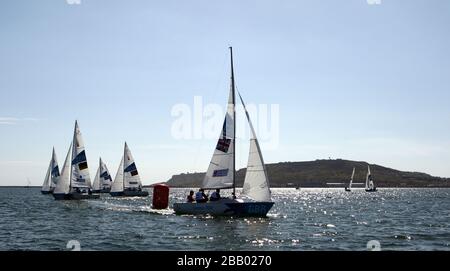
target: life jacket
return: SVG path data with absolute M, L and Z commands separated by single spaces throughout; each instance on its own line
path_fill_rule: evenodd
M 217 192 L 213 192 L 211 195 L 211 198 L 214 199 L 219 199 L 220 197 L 220 196 Z
M 203 200 L 203 192 L 199 191 L 197 192 L 196 192 L 195 196 L 195 200 L 197 201 L 201 200 L 199 201 Z

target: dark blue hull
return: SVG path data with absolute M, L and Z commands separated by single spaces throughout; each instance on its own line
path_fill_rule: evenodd
M 173 207 L 176 214 L 206 215 L 221 216 L 249 217 L 266 217 L 268 212 L 272 207 L 274 203 L 272 202 L 245 202 L 236 200 L 226 199 L 225 200 L 203 203 L 175 203 Z
M 110 192 L 109 194 L 113 197 L 146 197 L 150 194 L 146 191 L 122 191 L 120 192 Z
M 94 199 L 99 199 L 100 197 L 100 195 L 96 194 L 81 194 L 77 193 L 67 194 L 57 194 L 53 193 L 55 200 L 75 200 Z
M 92 193 L 110 193 L 110 189 L 103 189 L 101 190 L 92 190 Z
M 41 189 L 41 193 L 46 195 L 47 194 L 52 194 L 52 191 L 42 191 Z
M 367 189 L 364 191 L 369 192 L 375 192 L 378 190 L 375 188 L 373 189 Z

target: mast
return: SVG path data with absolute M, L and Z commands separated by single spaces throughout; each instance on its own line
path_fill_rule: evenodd
M 69 181 L 69 194 L 71 193 L 72 187 L 72 171 L 73 167 L 72 163 L 73 153 L 73 146 L 72 144 L 72 148 L 71 152 L 72 151 L 70 155 L 70 162 L 69 160 L 70 164 L 69 177 L 70 178 Z M 72 143 L 73 145 L 73 142 Z
M 233 62 L 233 53 L 231 45 L 229 48 L 230 49 L 231 65 L 231 86 L 232 94 L 233 114 L 233 147 L 234 145 L 233 152 L 233 192 L 234 198 L 236 195 L 236 168 L 235 164 L 236 158 L 236 116 L 235 89 L 234 71 Z
M 72 188 L 72 183 L 73 175 L 72 177 L 73 171 L 73 165 L 74 151 L 76 154 L 76 150 L 78 143 L 77 144 L 76 132 L 78 124 L 76 119 L 75 124 L 73 138 L 72 143 L 72 147 L 70 161 L 70 169 L 69 174 L 70 178 L 69 187 L 69 193 L 71 192 Z
M 99 181 L 98 186 L 98 190 L 103 190 L 103 183 L 101 182 L 102 166 L 102 160 L 100 156 L 99 158 L 99 174 L 98 183 Z
M 123 187 L 122 191 L 125 191 L 125 175 L 124 168 L 125 170 L 124 166 L 125 164 L 124 160 L 125 162 L 125 158 L 126 152 L 127 144 L 125 141 L 124 149 L 124 153 L 122 159 L 122 169 L 121 169 L 123 173 L 122 178 L 122 189 Z

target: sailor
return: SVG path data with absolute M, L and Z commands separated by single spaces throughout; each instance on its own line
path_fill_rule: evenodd
M 210 201 L 217 201 L 221 199 L 220 193 L 220 189 L 216 189 L 216 191 L 211 194 Z
M 208 201 L 208 196 L 204 193 L 204 189 L 202 188 L 200 188 L 198 192 L 196 194 L 195 199 L 197 203 L 204 203 Z
M 236 196 L 234 192 L 232 192 L 232 196 L 231 197 L 232 199 L 236 199 Z
M 190 203 L 195 201 L 194 196 L 194 192 L 192 189 L 187 197 L 187 202 L 188 202 Z

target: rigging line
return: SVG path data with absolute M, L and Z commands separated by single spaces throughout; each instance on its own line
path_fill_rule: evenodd
M 212 101 L 216 100 L 219 93 L 222 93 L 221 86 L 223 84 L 224 78 L 228 78 L 227 77 L 225 70 L 224 72 L 228 58 L 228 53 L 224 54 L 223 53 L 222 64 L 220 70 L 219 76 L 216 80 L 216 84 L 214 89 L 212 97 Z M 209 146 L 204 144 L 204 140 L 200 139 L 192 150 L 194 151 L 193 167 L 195 172 L 197 172 L 199 156 L 198 154 L 202 152 L 201 151 L 202 147 Z M 216 142 L 215 141 L 214 146 L 218 143 Z M 204 171 L 200 169 L 200 173 Z M 221 125 L 217 126 L 221 128 Z M 204 170 L 207 171 L 207 168 Z

